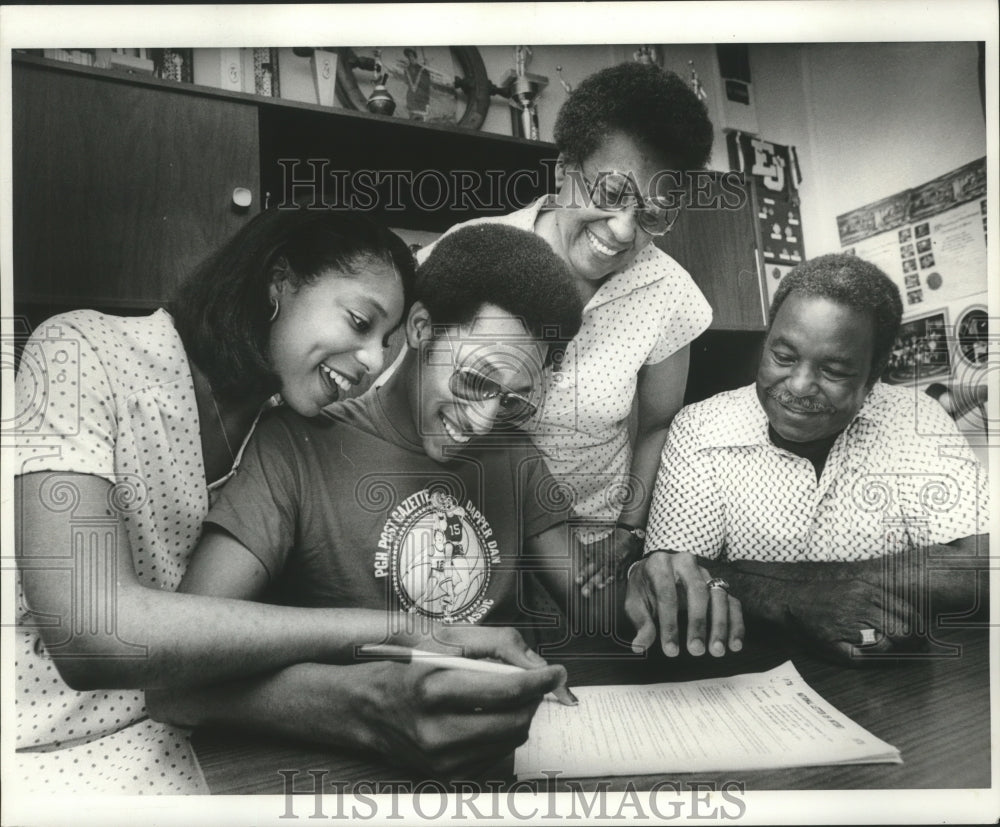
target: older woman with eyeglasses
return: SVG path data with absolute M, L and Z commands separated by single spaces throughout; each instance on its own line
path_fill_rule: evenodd
M 576 562 L 576 580 L 586 597 L 603 588 L 641 554 L 652 491 L 669 425 L 683 403 L 689 365 L 689 344 L 711 324 L 712 309 L 687 272 L 651 242 L 669 232 L 679 212 L 675 190 L 686 172 L 702 169 L 710 156 L 714 132 L 703 103 L 681 78 L 654 65 L 627 63 L 599 71 L 581 82 L 562 106 L 555 125 L 557 191 L 510 215 L 467 222 L 497 221 L 531 231 L 547 241 L 569 266 L 585 304 L 583 327 L 550 372 L 545 401 L 529 428 L 553 475 L 572 493 L 575 514 L 581 521 L 581 551 Z M 689 600 L 688 650 L 697 655 L 706 651 L 707 575 L 690 556 L 669 558 L 660 553 L 646 565 L 629 568 L 635 587 L 628 612 L 638 630 L 634 646 L 642 650 L 655 640 L 658 613 L 663 649 L 669 656 L 678 653 L 675 578 L 683 581 Z M 725 652 L 726 632 L 713 620 L 709 651 L 717 655 Z M 629 427 L 633 406 L 637 412 L 634 438 Z

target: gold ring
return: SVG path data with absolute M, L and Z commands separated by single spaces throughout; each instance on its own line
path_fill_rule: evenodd
M 720 589 L 728 593 L 730 587 L 727 581 L 721 578 L 715 577 L 706 582 L 708 589 Z

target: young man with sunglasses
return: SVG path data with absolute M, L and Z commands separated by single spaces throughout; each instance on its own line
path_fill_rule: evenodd
M 542 373 L 555 348 L 578 332 L 583 306 L 566 268 L 543 241 L 522 230 L 497 225 L 464 229 L 445 238 L 418 271 L 413 304 L 405 320 L 406 356 L 389 381 L 310 420 L 281 408 L 262 420 L 235 476 L 207 516 L 205 534 L 190 563 L 180 591 L 344 611 L 344 636 L 330 665 L 304 664 L 250 681 L 176 696 L 148 692 L 151 715 L 181 725 L 236 724 L 346 747 L 375 748 L 387 761 L 444 773 L 490 764 L 525 739 L 534 710 L 547 690 L 572 704 L 562 667 L 549 667 L 512 628 L 525 620 L 520 601 L 526 579 L 521 562 L 528 555 L 559 592 L 569 592 L 568 513 L 560 507 L 544 464 L 518 426 L 528 421 L 541 403 Z M 384 642 L 501 660 L 526 668 L 523 673 L 498 675 L 435 668 L 433 663 L 358 662 L 358 645 Z

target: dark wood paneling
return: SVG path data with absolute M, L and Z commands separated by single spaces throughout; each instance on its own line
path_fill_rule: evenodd
M 255 106 L 125 83 L 39 66 L 13 65 L 13 212 L 15 297 L 19 300 L 47 301 L 53 296 L 65 303 L 158 304 L 168 300 L 178 280 L 246 221 L 250 213 L 232 207 L 232 189 L 242 185 L 259 194 L 259 153 Z
M 504 215 L 553 190 L 555 145 L 459 129 L 300 104 L 265 102 L 260 105 L 261 163 L 264 188 L 270 195 L 271 205 L 286 203 L 335 207 L 353 206 L 370 212 L 390 226 L 441 232 L 460 222 L 487 214 Z
M 684 403 L 691 404 L 708 398 L 718 393 L 747 385 L 755 380 L 761 349 L 765 336 L 764 331 L 735 331 L 710 329 L 693 341 L 690 347 L 690 365 Z
M 13 66 L 14 234 L 15 300 L 22 303 L 133 308 L 155 306 L 169 299 L 178 280 L 268 202 L 363 207 L 368 199 L 372 212 L 390 226 L 439 232 L 478 215 L 508 213 L 551 189 L 555 147 L 551 144 L 215 90 L 16 56 Z M 735 205 L 731 180 L 721 209 L 686 208 L 673 232 L 657 243 L 688 269 L 714 308 L 713 330 L 760 331 L 764 326 L 756 252 L 754 206 L 747 190 Z M 230 200 L 235 186 L 250 187 L 256 199 L 249 211 L 236 211 Z M 416 205 L 410 182 L 423 173 L 425 201 L 434 200 L 442 182 L 446 191 L 437 205 Z M 310 178 L 312 161 L 321 169 L 322 186 L 292 188 L 288 177 Z M 699 194 L 710 201 L 720 194 L 719 172 L 713 186 Z
M 761 291 L 755 239 L 754 208 L 751 194 L 744 185 L 739 207 L 731 194 L 723 198 L 717 186 L 705 193 L 706 203 L 721 204 L 710 209 L 689 207 L 683 211 L 672 232 L 657 241 L 657 245 L 688 270 L 712 306 L 714 313 L 712 330 L 762 330 L 765 322 L 761 299 Z

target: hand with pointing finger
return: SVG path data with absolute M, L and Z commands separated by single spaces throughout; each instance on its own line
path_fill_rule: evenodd
M 645 651 L 655 642 L 658 632 L 663 652 L 670 658 L 679 654 L 679 588 L 684 587 L 688 617 L 686 647 L 690 654 L 700 656 L 707 650 L 716 658 L 724 655 L 727 648 L 733 652 L 742 650 L 744 627 L 741 602 L 729 593 L 724 581 L 715 581 L 691 553 L 654 551 L 643 558 L 629 570 L 624 610 L 637 629 L 632 646 L 637 653 Z

